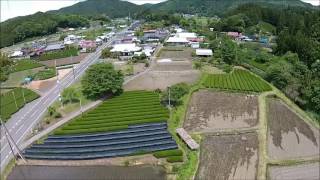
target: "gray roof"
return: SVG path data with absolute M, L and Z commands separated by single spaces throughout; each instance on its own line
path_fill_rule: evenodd
M 50 44 L 52 45 L 48 45 L 44 50 L 45 51 L 50 51 L 63 49 L 65 46 L 62 44 Z

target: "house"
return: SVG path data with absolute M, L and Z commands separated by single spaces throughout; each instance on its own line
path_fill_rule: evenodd
M 132 56 L 134 53 L 135 52 L 141 51 L 141 47 L 136 46 L 136 44 L 134 43 L 131 43 L 127 44 L 117 44 L 113 45 L 113 47 L 110 52 L 114 53 L 118 53 L 121 56 Z
M 25 54 L 23 52 L 19 50 L 20 51 L 15 51 L 8 57 L 13 58 L 21 57 Z
M 84 36 L 69 35 L 68 36 L 64 38 L 64 43 L 65 45 L 69 45 L 79 42 L 83 37 Z
M 200 43 L 198 42 L 190 42 L 190 44 L 191 48 L 196 49 L 200 48 Z
M 175 36 L 179 38 L 187 38 L 185 39 L 189 40 L 197 38 L 197 37 L 196 33 L 184 32 L 179 32 L 181 33 L 177 33 Z
M 97 46 L 99 46 L 103 44 L 103 40 L 99 38 L 98 39 L 97 37 L 95 41 Z
M 213 51 L 210 49 L 196 49 L 196 55 L 198 56 L 202 56 L 206 57 L 211 56 L 213 55 Z
M 95 41 L 87 40 L 83 40 L 79 42 L 79 46 L 82 48 L 82 52 L 88 52 L 92 51 L 96 49 L 96 43 Z
M 176 46 L 186 46 L 190 43 L 189 42 L 186 38 L 174 37 L 169 37 L 167 41 L 166 42 L 167 45 Z
M 242 35 L 242 33 L 238 32 L 227 32 L 227 36 L 228 36 L 234 39 L 239 39 Z
M 61 50 L 65 48 L 65 45 L 61 43 L 57 43 L 59 44 L 51 44 L 44 48 L 44 52 L 56 51 Z

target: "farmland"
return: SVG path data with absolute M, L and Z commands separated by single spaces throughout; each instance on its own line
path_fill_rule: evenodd
M 28 89 L 22 88 L 16 88 L 12 90 L 5 93 L 1 95 L 1 118 L 5 119 L 3 120 L 9 119 L 12 114 L 16 112 L 21 108 L 27 103 L 32 101 L 38 98 L 40 96 L 39 95 L 32 91 Z
M 308 157 L 312 156 L 319 157 L 319 144 L 320 142 L 319 129 L 311 126 L 305 122 L 300 117 L 287 107 L 284 103 L 279 100 L 275 99 L 269 99 L 268 106 L 268 118 L 269 124 L 268 131 L 268 148 L 269 156 L 274 159 L 282 159 L 295 158 Z
M 16 72 L 22 71 L 30 69 L 39 68 L 37 67 L 41 67 L 44 66 L 36 61 L 32 60 L 18 60 L 13 67 L 13 71 Z
M 269 167 L 269 178 L 273 180 L 296 180 L 300 179 L 311 180 L 315 180 L 319 179 L 320 175 L 320 162 L 316 162 L 318 163 L 303 164 L 299 165 L 285 166 L 273 166 Z
M 192 58 L 192 52 L 195 51 L 191 48 L 179 47 L 164 47 L 166 48 L 162 48 L 158 55 L 159 55 L 158 59 L 167 59 L 167 58 L 171 59 L 175 61 L 188 60 Z
M 184 124 L 184 128 L 189 131 L 194 132 L 208 132 L 217 131 L 225 129 L 248 128 L 253 127 L 257 124 L 258 120 L 258 104 L 256 96 L 249 96 L 241 94 L 234 94 L 219 92 L 211 92 L 207 90 L 201 90 L 194 93 L 191 99 Z
M 56 59 L 68 57 L 73 56 L 77 56 L 78 54 L 78 50 L 75 48 L 69 48 L 62 50 L 58 51 L 45 53 L 43 54 L 39 57 L 37 59 L 41 61 Z
M 235 69 L 232 73 L 228 74 L 217 74 L 215 75 L 211 74 L 206 75 L 203 83 L 205 87 L 210 88 L 227 90 L 242 91 L 259 92 L 268 91 L 272 90 L 270 86 L 265 82 L 258 77 L 257 77 L 253 75 L 247 71 L 238 69 Z
M 126 92 L 122 95 L 111 99 L 106 101 L 94 110 L 88 112 L 81 117 L 75 119 L 65 126 L 58 130 L 53 133 L 57 135 L 68 134 L 90 133 L 101 132 L 123 129 L 125 129 L 130 125 L 146 123 L 165 122 L 169 118 L 168 110 L 160 105 L 159 98 L 158 94 L 152 92 L 138 91 L 131 92 Z
M 197 174 L 195 179 L 199 180 L 206 179 L 206 180 L 213 179 L 256 179 L 258 159 L 258 139 L 256 133 L 248 133 L 246 134 L 236 135 L 214 136 L 206 135 L 201 145 L 200 162 Z

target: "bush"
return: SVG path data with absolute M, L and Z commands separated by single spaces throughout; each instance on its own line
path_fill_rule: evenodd
M 101 54 L 101 58 L 106 59 L 106 58 L 110 58 L 112 54 L 110 50 L 110 48 L 106 48 L 102 50 Z
M 171 156 L 166 158 L 167 162 L 171 163 L 178 162 L 183 162 L 183 156 Z
M 156 158 L 163 158 L 173 156 L 182 156 L 183 154 L 182 150 L 176 149 L 172 150 L 168 150 L 156 152 L 153 154 Z

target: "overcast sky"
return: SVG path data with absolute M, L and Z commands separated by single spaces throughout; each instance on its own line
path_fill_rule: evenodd
M 60 8 L 72 5 L 83 0 L 0 0 L 1 4 L 1 16 L 0 18 L 1 22 L 14 17 L 18 16 L 22 16 L 32 14 L 39 11 L 46 12 L 44 11 L 53 10 L 60 9 Z M 127 0 L 129 1 L 137 4 L 152 3 L 158 3 L 166 0 Z M 309 3 L 310 3 L 314 5 L 319 5 L 319 0 L 302 0 Z

